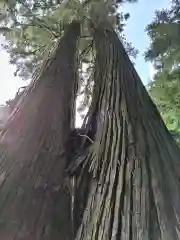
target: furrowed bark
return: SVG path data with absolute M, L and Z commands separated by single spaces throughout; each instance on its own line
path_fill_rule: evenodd
M 94 113 L 97 125 L 95 138 L 84 160 L 83 164 L 79 165 L 80 177 L 76 179 L 79 184 L 75 193 L 79 197 L 84 189 L 83 185 L 88 178 L 88 190 L 80 203 L 85 205 L 83 215 L 79 229 L 77 233 L 76 240 L 108 240 L 112 239 L 131 240 L 176 240 L 180 239 L 180 151 L 164 124 L 156 107 L 151 100 L 123 47 L 118 37 L 114 31 L 99 29 L 94 32 L 94 38 L 96 49 L 95 77 L 95 87 L 92 105 L 96 106 Z
M 64 187 L 63 182 L 68 159 L 67 148 L 67 143 L 71 126 L 73 127 L 74 115 L 74 111 L 76 75 L 76 69 L 75 69 L 77 41 L 80 34 L 80 26 L 78 22 L 72 22 L 69 26 L 64 36 L 59 42 L 52 59 L 47 60 L 43 66 L 40 76 L 34 80 L 18 103 L 0 137 L 1 142 L 0 171 L 0 239 L 7 240 L 52 240 L 61 239 L 65 240 L 73 239 L 70 198 L 70 194 Z

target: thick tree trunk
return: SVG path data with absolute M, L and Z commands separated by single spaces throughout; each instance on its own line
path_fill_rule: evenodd
M 80 27 L 78 22 L 72 22 L 69 26 L 64 36 L 60 41 L 53 57 L 44 64 L 40 77 L 36 78 L 21 99 L 1 135 L 0 177 L 0 239 L 5 240 L 60 240 L 73 239 L 70 198 L 68 191 L 63 187 L 63 181 L 65 174 L 65 169 L 68 159 L 66 147 L 70 131 L 70 127 L 73 123 L 74 93 L 74 89 L 76 82 L 76 71 L 75 67 L 77 42 L 80 32 Z
M 155 106 L 148 95 L 125 51 L 115 32 L 98 29 L 95 33 L 96 56 L 95 77 L 95 87 L 93 99 L 94 113 L 96 117 L 91 118 L 91 123 L 96 120 L 96 133 L 94 137 L 94 142 L 90 147 L 87 155 L 82 165 L 79 169 L 81 172 L 77 182 L 76 196 L 82 196 L 80 200 L 84 210 L 83 217 L 76 238 L 78 240 L 106 240 L 114 239 L 129 240 L 176 240 L 180 239 L 180 152 L 175 142 L 166 128 Z M 85 181 L 87 181 L 86 188 L 86 194 L 83 195 Z M 80 201 L 76 199 L 77 203 Z

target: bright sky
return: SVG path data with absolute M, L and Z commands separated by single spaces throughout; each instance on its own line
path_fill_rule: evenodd
M 128 4 L 124 7 L 124 11 L 129 12 L 131 16 L 129 20 L 125 29 L 125 33 L 128 40 L 132 42 L 133 46 L 134 46 L 139 50 L 139 54 L 136 60 L 136 64 L 135 66 L 144 84 L 147 84 L 154 71 L 152 66 L 144 61 L 143 55 L 148 46 L 149 42 L 148 36 L 144 31 L 146 27 L 153 19 L 155 10 L 163 8 L 167 8 L 170 3 L 170 0 L 139 0 L 139 4 Z M 7 99 L 13 98 L 19 87 L 23 86 L 27 84 L 17 77 L 14 77 L 13 73 L 15 72 L 15 66 L 9 65 L 9 57 L 7 53 L 0 48 L 0 71 L 1 75 L 0 80 L 0 104 L 4 104 Z M 2 44 L 4 40 L 1 36 L 0 39 L 0 44 Z
M 1 73 L 0 80 L 0 105 L 5 103 L 5 101 L 9 100 L 9 99 L 14 97 L 19 87 L 26 85 L 26 84 L 24 81 L 17 77 L 14 77 L 14 73 L 16 69 L 14 65 L 10 65 L 9 62 L 9 56 L 0 46 L 0 75 Z M 0 43 L 1 45 L 4 41 L 3 37 L 0 37 Z
M 126 4 L 123 8 L 123 10 L 130 13 L 130 18 L 127 23 L 127 25 L 125 29 L 125 34 L 128 40 L 128 41 L 132 42 L 132 45 L 139 50 L 139 54 L 137 60 L 136 58 L 135 65 L 136 69 L 140 76 L 144 84 L 146 85 L 152 77 L 154 73 L 154 69 L 150 63 L 144 61 L 144 53 L 148 47 L 149 45 L 149 39 L 145 31 L 146 28 L 149 23 L 151 23 L 155 15 L 154 12 L 163 8 L 168 8 L 171 2 L 171 0 L 139 0 L 139 2 L 134 4 Z

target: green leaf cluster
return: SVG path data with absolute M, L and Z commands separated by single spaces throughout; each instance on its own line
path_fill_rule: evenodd
M 150 44 L 149 48 L 145 54 L 146 60 L 151 61 L 157 71 L 155 75 L 154 79 L 149 85 L 149 92 L 160 111 L 167 127 L 173 132 L 180 133 L 180 0 L 172 0 L 170 8 L 155 12 L 155 18 L 152 23 L 148 25 L 147 30 L 148 35 L 150 39 Z
M 49 55 L 55 42 L 62 36 L 67 24 L 73 19 L 80 20 L 82 24 L 82 29 L 81 50 L 84 51 L 92 42 L 91 36 L 90 21 L 104 21 L 105 17 L 123 36 L 123 29 L 125 22 L 129 17 L 129 13 L 123 13 L 118 10 L 120 5 L 126 2 L 136 2 L 136 0 L 120 0 L 116 2 L 112 0 L 105 1 L 103 0 L 67 0 L 59 1 L 45 0 L 33 1 L 17 0 L 19 1 L 12 0 L 8 1 L 1 1 L 0 8 L 0 32 L 8 42 L 3 47 L 10 53 L 10 63 L 17 65 L 17 70 L 15 74 L 25 79 L 30 78 L 33 70 L 36 67 Z M 124 37 L 124 42 L 126 43 L 129 53 L 135 56 L 138 52 L 130 45 Z

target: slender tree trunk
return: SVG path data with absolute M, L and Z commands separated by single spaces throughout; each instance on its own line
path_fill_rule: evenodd
M 77 204 L 81 201 L 84 211 L 81 223 L 76 238 L 78 240 L 108 240 L 112 239 L 131 240 L 176 240 L 180 239 L 180 152 L 175 142 L 166 128 L 155 106 L 151 100 L 115 32 L 98 29 L 94 34 L 96 50 L 95 77 L 95 86 L 93 99 L 94 113 L 89 122 L 87 128 L 96 122 L 96 133 L 93 138 L 94 142 L 89 148 L 82 164 L 75 170 L 80 172 L 77 182 L 76 193 L 77 197 L 81 196 L 80 200 L 76 198 Z M 84 182 L 88 191 L 84 191 Z M 86 194 L 82 194 L 83 190 Z
M 65 169 L 68 160 L 67 151 L 67 143 L 74 116 L 73 110 L 74 106 L 74 89 L 76 82 L 76 71 L 75 67 L 77 42 L 80 32 L 80 27 L 78 22 L 72 22 L 69 26 L 64 36 L 60 41 L 55 52 L 54 57 L 46 62 L 39 77 L 35 79 L 21 99 L 1 135 L 0 177 L 0 239 L 5 240 L 60 240 L 73 239 L 71 220 L 71 212 L 70 197 L 68 192 L 64 187 L 63 182 L 65 174 Z

